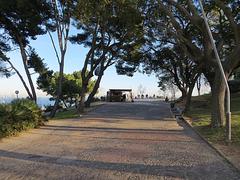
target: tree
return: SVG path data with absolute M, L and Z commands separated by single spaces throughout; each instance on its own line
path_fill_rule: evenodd
M 162 86 L 165 90 L 166 86 L 170 86 L 169 82 L 170 82 L 177 86 L 181 92 L 182 96 L 179 100 L 185 101 L 185 110 L 187 111 L 190 106 L 192 92 L 195 84 L 196 80 L 201 73 L 200 64 L 193 61 L 184 50 L 178 42 L 174 35 L 171 31 L 172 26 L 166 22 L 167 20 L 162 12 L 159 12 L 158 3 L 155 4 L 147 3 L 145 7 L 143 6 L 142 10 L 144 14 L 144 26 L 145 32 L 146 42 L 141 49 L 142 55 L 138 59 L 138 63 L 142 65 L 134 67 L 140 67 L 144 73 L 150 74 L 153 70 L 159 79 L 159 86 Z M 125 68 L 125 74 L 130 73 L 136 71 L 133 69 Z M 181 25 L 183 29 L 187 28 L 184 23 Z
M 240 68 L 237 68 L 233 73 L 233 75 L 234 77 L 233 76 L 234 80 L 240 80 Z
M 20 73 L 14 65 L 11 60 L 7 58 L 6 61 L 9 65 L 12 70 L 14 70 L 19 77 L 23 84 L 28 94 L 29 98 L 36 102 L 37 101 L 37 97 L 33 82 L 29 68 L 31 68 L 28 63 L 34 53 L 36 54 L 30 46 L 30 39 L 35 40 L 37 35 L 41 35 L 46 33 L 43 25 L 48 21 L 49 17 L 49 6 L 45 1 L 41 0 L 11 0 L 7 1 L 0 1 L 0 29 L 3 34 L 4 38 L 11 40 L 12 48 L 15 46 L 19 48 L 24 68 L 27 78 L 29 85 L 29 87 Z M 10 41 L 9 43 L 8 43 L 10 48 Z
M 233 76 L 231 80 L 228 81 L 229 86 L 231 93 L 233 93 L 240 92 L 240 68 L 236 69 L 233 73 Z
M 50 4 L 53 16 L 52 21 L 53 21 L 51 25 L 49 26 L 48 27 L 48 33 L 50 37 L 56 56 L 59 66 L 59 73 L 57 87 L 57 95 L 55 99 L 54 107 L 49 116 L 54 117 L 60 100 L 60 98 L 62 95 L 62 86 L 64 70 L 65 56 L 67 49 L 67 43 L 68 41 L 72 14 L 74 10 L 74 4 L 72 0 L 62 0 L 64 1 L 56 0 L 51 0 Z M 55 42 L 52 35 L 52 31 L 55 31 L 57 35 L 57 42 Z
M 87 101 L 86 102 L 86 106 L 90 105 L 91 100 L 95 94 L 99 86 L 100 82 L 105 70 L 110 66 L 119 60 L 126 59 L 128 54 L 133 51 L 141 40 L 140 36 L 141 32 L 141 16 L 135 8 L 136 2 L 124 1 L 114 1 L 114 6 L 112 1 L 107 2 L 105 1 L 79 1 L 77 7 L 80 7 L 81 10 L 77 11 L 76 18 L 76 26 L 79 30 L 79 33 L 71 38 L 71 41 L 74 43 L 83 44 L 84 46 L 89 48 L 89 50 L 84 61 L 84 65 L 82 69 L 82 80 L 83 86 L 81 90 L 81 99 L 79 103 L 79 112 L 83 112 L 84 108 L 85 99 L 86 93 L 86 88 L 89 82 L 89 78 L 93 77 L 95 71 L 97 70 L 98 78 L 95 84 L 94 88 Z
M 140 95 L 140 96 L 144 94 L 146 92 L 146 88 L 142 86 L 144 85 L 140 84 L 138 87 L 138 92 Z
M 7 65 L 6 63 L 9 59 L 6 55 L 6 54 L 10 49 L 10 47 L 4 42 L 6 41 L 2 35 L 0 35 L 0 76 L 3 76 L 8 77 L 12 75 L 11 71 L 8 67 L 7 69 Z
M 9 72 L 4 63 L 0 61 L 0 78 L 2 76 L 9 77 L 10 76 Z
M 196 82 L 197 92 L 198 90 L 198 96 L 202 95 L 201 94 L 201 89 L 202 85 L 203 81 L 202 83 L 203 78 L 202 73 L 198 78 Z
M 80 71 L 76 71 L 71 74 L 63 74 L 62 87 L 62 93 L 60 97 L 60 100 L 67 108 L 72 106 L 74 104 L 76 105 L 80 98 L 80 94 L 82 86 L 81 76 L 81 72 Z M 42 90 L 47 93 L 47 94 L 53 96 L 49 99 L 57 101 L 56 100 L 57 97 L 58 99 L 58 87 L 60 72 L 46 71 L 38 77 L 37 82 L 38 88 Z M 87 88 L 87 92 L 91 92 L 96 81 L 92 80 L 91 79 Z
M 214 55 L 206 28 L 202 17 L 198 9 L 197 9 L 192 1 L 180 1 L 169 0 L 165 1 L 149 2 L 150 9 L 158 7 L 157 8 L 161 15 L 158 20 L 164 28 L 165 32 L 174 37 L 175 42 L 181 46 L 189 57 L 197 64 L 201 67 L 201 70 L 208 80 L 211 87 L 212 97 L 212 119 L 211 123 L 212 127 L 218 127 L 223 126 L 224 118 L 224 102 L 226 86 L 220 73 L 216 59 Z M 235 69 L 239 66 L 240 62 L 238 55 L 240 52 L 240 46 L 239 15 L 238 17 L 239 7 L 236 1 L 226 1 L 214 0 L 205 2 L 205 7 L 214 36 L 219 51 L 226 76 L 229 77 L 233 71 Z
M 173 84 L 174 85 L 181 91 L 182 95 L 179 99 L 179 101 L 183 101 L 185 105 L 184 111 L 188 111 L 190 106 L 192 94 L 195 84 L 200 74 L 198 65 L 195 63 L 184 54 L 181 48 L 181 47 L 174 45 L 176 46 L 171 47 L 163 46 L 165 47 L 159 49 L 155 49 L 155 51 L 151 56 L 149 55 L 151 58 L 149 61 L 150 65 L 148 66 L 145 65 L 145 68 L 149 68 L 155 71 L 156 74 L 160 81 L 159 82 L 159 86 L 168 86 Z M 155 48 L 151 46 L 150 48 Z M 171 82 L 170 84 L 168 83 Z

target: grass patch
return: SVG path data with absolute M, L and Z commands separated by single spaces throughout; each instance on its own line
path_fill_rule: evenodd
M 212 128 L 210 127 L 211 117 L 211 99 L 210 95 L 204 95 L 200 96 L 194 97 L 192 99 L 192 103 L 190 111 L 185 115 L 188 116 L 192 118 L 192 123 L 193 127 L 197 130 L 207 139 L 212 142 L 223 143 L 225 142 L 226 136 L 225 128 Z M 239 144 L 240 146 L 240 108 L 239 110 L 240 104 L 240 93 L 234 93 L 236 94 L 232 94 L 231 100 L 232 122 L 232 142 L 235 144 Z
M 78 113 L 76 108 L 71 108 L 66 110 L 58 112 L 57 112 L 54 118 L 52 118 L 53 120 L 62 119 L 67 119 L 78 118 L 80 117 L 79 113 Z M 84 113 L 86 113 L 96 108 L 96 107 L 104 104 L 104 102 L 95 102 L 91 104 L 91 107 L 87 108 L 85 108 Z
M 55 117 L 51 119 L 65 119 L 78 118 L 79 116 L 79 115 L 76 108 L 72 108 L 67 110 L 61 111 L 56 113 Z

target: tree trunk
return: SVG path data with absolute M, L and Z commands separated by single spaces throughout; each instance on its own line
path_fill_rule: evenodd
M 12 69 L 16 72 L 22 83 L 24 87 L 27 92 L 27 93 L 31 100 L 32 99 L 33 99 L 32 95 L 25 81 L 20 73 L 14 66 L 11 62 L 12 61 L 8 60 L 7 61 L 10 65 Z
M 49 33 L 50 38 L 55 52 L 58 60 L 59 66 L 59 76 L 58 83 L 56 100 L 55 101 L 53 110 L 51 112 L 50 117 L 54 117 L 56 113 L 62 94 L 62 84 L 64 72 L 64 68 L 65 56 L 67 49 L 67 45 L 69 33 L 69 30 L 71 22 L 69 10 L 69 9 L 66 5 L 66 9 L 62 2 L 59 4 L 63 5 L 64 7 L 64 9 L 60 10 L 58 6 L 58 2 L 54 1 L 52 1 L 52 5 L 54 9 L 54 15 L 56 22 L 56 28 L 58 40 L 58 43 L 61 56 L 61 59 L 59 59 L 59 56 L 52 36 L 50 32 Z M 61 19 L 59 15 L 60 14 L 66 18 L 64 22 Z
M 57 94 L 54 105 L 53 110 L 51 112 L 50 117 L 54 117 L 57 111 L 58 106 L 60 102 L 60 100 L 62 93 L 62 83 L 63 79 L 64 65 L 64 58 L 62 55 L 62 57 L 59 69 L 60 70 L 59 73 L 58 85 L 57 90 Z
M 211 126 L 214 127 L 222 127 L 224 123 L 225 117 L 225 107 L 224 109 L 225 98 L 226 84 L 225 86 L 224 80 L 219 71 L 218 70 L 215 74 L 215 78 L 211 88 L 212 96 L 212 111 L 211 118 L 212 116 L 211 122 Z
M 82 88 L 80 94 L 80 100 L 78 104 L 78 113 L 83 113 L 84 112 L 85 102 L 86 95 L 87 91 L 88 83 L 87 84 L 85 80 L 85 83 L 82 84 Z
M 177 88 L 181 91 L 181 95 L 182 94 L 180 98 L 177 99 L 176 102 L 185 102 L 187 95 L 187 90 L 185 88 L 181 88 L 179 87 Z
M 63 100 L 62 101 L 66 109 L 68 109 L 67 103 Z
M 187 94 L 185 103 L 184 112 L 185 112 L 189 111 L 191 104 L 192 93 L 194 88 L 194 84 L 190 86 Z
M 198 79 L 197 80 L 197 84 L 196 82 L 197 86 L 198 96 L 200 96 L 201 86 L 201 77 L 200 75 Z
M 182 95 L 181 97 L 182 101 L 186 100 L 187 96 L 187 90 L 186 89 L 182 89 L 181 91 Z
M 198 89 L 198 96 L 200 96 L 201 95 L 200 90 L 198 87 L 197 91 Z
M 32 98 L 30 97 L 34 102 L 37 102 L 37 98 L 35 88 L 30 74 L 27 63 L 28 60 L 27 57 L 25 50 L 25 49 L 22 42 L 21 43 L 21 38 L 17 39 L 19 40 L 19 45 L 21 54 L 24 67 L 28 80 L 31 90 Z
M 94 87 L 92 91 L 89 95 L 87 101 L 85 102 L 85 106 L 88 107 L 90 107 L 91 101 L 92 103 L 93 98 L 97 92 L 98 89 L 103 75 L 103 73 L 100 73 L 95 84 L 94 83 Z

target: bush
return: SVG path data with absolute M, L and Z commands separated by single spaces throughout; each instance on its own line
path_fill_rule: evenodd
M 235 93 L 240 92 L 240 80 L 232 80 L 228 81 L 231 93 Z
M 45 108 L 44 112 L 51 112 L 52 111 L 54 106 L 50 105 L 46 105 L 48 106 L 45 106 Z M 62 105 L 58 105 L 57 110 L 59 110 L 63 109 L 63 106 Z
M 98 97 L 93 97 L 93 98 L 92 102 L 98 102 L 102 100 Z
M 16 134 L 16 133 L 30 128 L 34 128 L 40 125 L 42 125 L 45 119 L 43 118 L 41 109 L 32 101 L 27 99 L 20 99 L 12 101 L 10 104 L 0 104 L 0 137 L 12 135 Z

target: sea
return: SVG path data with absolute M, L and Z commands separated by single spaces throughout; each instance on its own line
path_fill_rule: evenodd
M 54 103 L 54 101 L 50 101 L 49 98 L 50 97 L 38 97 L 37 99 L 37 103 L 40 108 L 41 106 L 41 108 L 49 105 L 53 105 Z M 15 97 L 4 96 L 0 97 L 0 104 L 7 103 L 9 103 L 13 100 L 17 98 Z

